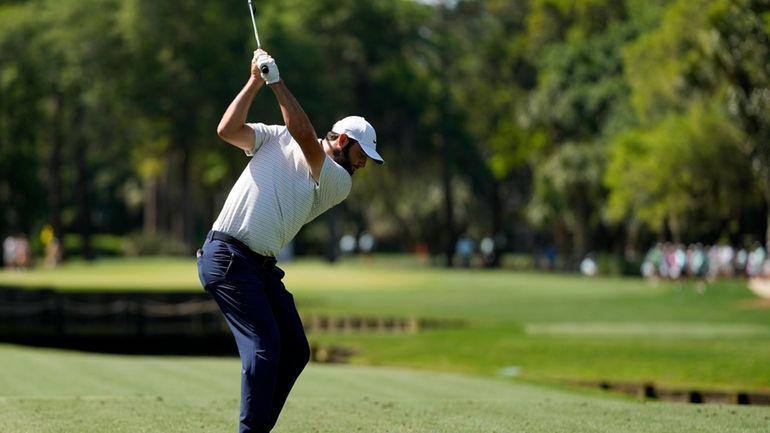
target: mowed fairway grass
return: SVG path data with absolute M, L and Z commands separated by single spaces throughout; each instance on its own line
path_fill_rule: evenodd
M 285 264 L 286 282 L 304 316 L 412 317 L 461 321 L 464 325 L 415 333 L 326 333 L 309 335 L 312 343 L 345 345 L 356 350 L 352 366 L 310 366 L 291 399 L 277 431 L 363 432 L 577 432 L 766 431 L 770 416 L 767 408 L 757 407 L 644 403 L 563 386 L 564 381 L 583 380 L 629 381 L 689 389 L 770 391 L 770 311 L 748 291 L 744 281 L 651 284 L 638 279 L 599 278 L 588 279 L 573 275 L 470 270 L 448 270 L 421 265 L 413 259 L 378 257 L 371 261 L 347 260 L 332 266 L 313 260 Z M 237 411 L 239 367 L 234 359 L 119 357 L 0 346 L 0 432 L 175 431 L 231 431 Z M 200 290 L 193 260 L 157 259 L 101 261 L 91 265 L 76 263 L 54 271 L 0 273 L 0 285 L 57 288 L 61 290 Z M 517 376 L 513 379 L 499 376 L 501 372 Z
M 765 432 L 770 419 L 768 411 L 759 407 L 648 403 L 566 391 L 492 378 L 382 367 L 310 365 L 298 382 L 274 431 L 278 433 L 329 433 L 352 432 L 393 433 L 595 432 L 618 433 L 722 432 L 726 433 Z M 0 345 L 0 430 L 4 433 L 148 433 L 231 432 L 236 430 L 240 363 L 234 359 L 112 356 L 15 347 Z

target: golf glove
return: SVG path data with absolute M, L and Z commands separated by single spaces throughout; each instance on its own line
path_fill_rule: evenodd
M 279 71 L 274 59 L 270 56 L 263 52 L 257 56 L 256 62 L 261 76 L 265 81 L 268 85 L 276 83 L 280 81 L 280 76 Z

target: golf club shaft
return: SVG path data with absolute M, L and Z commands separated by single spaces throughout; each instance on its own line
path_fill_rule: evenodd
M 257 29 L 255 17 L 255 12 L 251 0 L 248 0 L 248 4 L 253 27 L 258 50 L 261 49 L 261 45 Z M 269 70 L 268 66 L 264 65 L 260 69 L 262 73 L 267 74 Z
M 251 18 L 253 26 L 255 38 L 256 40 L 258 50 L 259 48 L 260 50 L 261 46 L 260 40 L 258 34 L 255 17 L 254 9 L 251 0 L 248 0 L 248 4 Z

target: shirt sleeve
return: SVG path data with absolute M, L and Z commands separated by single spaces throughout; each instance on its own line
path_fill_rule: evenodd
M 318 202 L 322 212 L 343 201 L 349 195 L 352 185 L 352 180 L 350 174 L 341 166 L 335 162 L 327 155 L 325 158 L 317 186 Z
M 254 132 L 254 144 L 251 150 L 245 150 L 245 154 L 250 157 L 254 155 L 261 147 L 264 143 L 277 136 L 281 133 L 282 127 L 278 125 L 268 125 L 261 123 L 246 123 Z

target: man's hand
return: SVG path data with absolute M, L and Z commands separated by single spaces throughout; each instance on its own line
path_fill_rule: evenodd
M 254 57 L 252 61 L 252 75 L 261 77 L 268 85 L 276 83 L 280 81 L 280 76 L 278 68 L 273 58 L 266 52 L 263 50 L 259 49 L 254 51 Z

